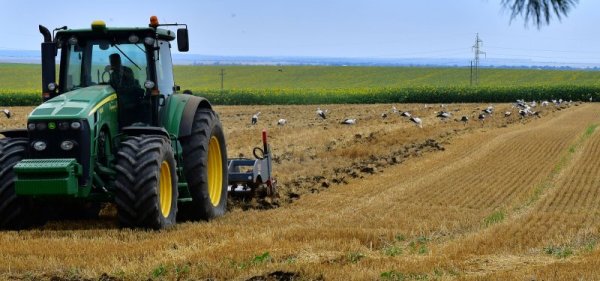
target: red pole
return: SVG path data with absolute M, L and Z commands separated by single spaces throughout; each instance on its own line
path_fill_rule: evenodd
M 264 152 L 266 154 L 268 154 L 267 136 L 267 132 L 266 129 L 263 129 L 262 133 L 262 137 Z

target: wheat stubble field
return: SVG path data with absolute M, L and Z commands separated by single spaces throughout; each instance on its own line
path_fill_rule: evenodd
M 444 108 L 454 114 L 447 122 L 434 117 L 441 105 L 395 104 L 401 110 L 407 110 L 423 119 L 422 129 L 390 111 L 392 105 L 341 105 L 321 106 L 330 110 L 330 117 L 324 121 L 315 117 L 316 106 L 220 106 L 216 108 L 225 127 L 230 157 L 251 155 L 251 148 L 260 144 L 260 130 L 269 129 L 275 160 L 275 173 L 281 187 L 279 200 L 232 200 L 230 213 L 212 222 L 178 224 L 175 228 L 160 232 L 119 229 L 108 211 L 100 220 L 52 222 L 40 229 L 0 233 L 0 279 L 109 280 L 199 280 L 557 280 L 600 280 L 600 195 L 598 189 L 600 182 L 600 135 L 595 127 L 600 121 L 600 105 L 585 103 L 557 108 L 552 105 L 541 110 L 541 118 L 520 118 L 511 104 L 494 104 L 496 114 L 480 123 L 476 115 L 489 104 L 449 104 Z M 0 127 L 24 126 L 26 113 L 32 108 L 10 108 L 16 116 L 9 121 L 2 119 Z M 258 127 L 250 125 L 250 115 L 261 111 Z M 357 124 L 349 127 L 338 123 L 344 118 L 357 118 Z M 279 117 L 289 120 L 285 126 L 275 125 Z M 467 124 L 457 121 L 463 114 L 471 118 Z M 511 117 L 504 117 L 504 111 L 513 111 Z M 388 112 L 388 118 L 380 118 L 382 112 Z

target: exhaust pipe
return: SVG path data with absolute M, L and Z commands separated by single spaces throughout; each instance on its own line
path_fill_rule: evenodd
M 57 92 L 55 78 L 56 80 L 55 60 L 57 49 L 56 43 L 52 42 L 52 37 L 50 31 L 45 27 L 39 24 L 39 32 L 44 36 L 44 41 L 41 45 L 42 78 L 42 98 L 44 102 L 56 96 Z
M 49 30 L 45 27 L 41 25 L 39 25 L 39 32 L 43 35 L 45 43 L 52 42 L 51 34 Z

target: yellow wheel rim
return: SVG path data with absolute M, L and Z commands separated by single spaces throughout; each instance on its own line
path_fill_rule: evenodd
M 171 173 L 169 165 L 167 161 L 163 161 L 160 168 L 159 191 L 159 195 L 160 207 L 163 217 L 167 218 L 169 216 L 171 209 L 173 192 L 172 194 L 172 182 Z
M 222 193 L 223 176 L 222 171 L 222 158 L 220 146 L 218 139 L 214 136 L 212 136 L 209 142 L 208 157 L 208 165 L 207 169 L 208 179 L 208 191 L 211 202 L 213 206 L 218 206 L 221 199 Z

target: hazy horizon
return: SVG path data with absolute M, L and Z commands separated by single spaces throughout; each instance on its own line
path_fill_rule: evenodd
M 302 65 L 359 66 L 422 67 L 469 67 L 472 58 L 370 58 L 366 57 L 362 58 L 290 56 L 222 56 L 181 53 L 174 53 L 172 62 L 176 65 Z M 505 68 L 551 68 L 596 69 L 600 68 L 600 63 L 577 63 L 542 61 L 537 61 L 529 59 L 499 59 L 490 58 L 481 60 L 480 67 Z M 12 63 L 39 64 L 41 59 L 39 50 L 0 50 L 0 63 Z
M 186 23 L 190 31 L 190 53 L 209 56 L 359 58 L 386 59 L 468 59 L 473 57 L 472 47 L 477 32 L 481 37 L 486 59 L 508 59 L 588 65 L 600 63 L 597 38 L 590 32 L 598 20 L 595 12 L 600 10 L 600 1 L 582 0 L 562 22 L 554 19 L 550 25 L 538 29 L 532 26 L 526 27 L 520 17 L 510 23 L 510 14 L 501 5 L 500 0 L 467 0 L 445 1 L 440 0 L 404 1 L 383 0 L 377 1 L 347 0 L 282 2 L 273 0 L 259 0 L 251 2 L 240 0 L 171 1 L 168 6 L 158 0 L 125 2 L 108 0 L 97 3 L 68 0 L 46 7 L 44 1 L 26 0 L 4 3 L 0 13 L 0 23 L 11 28 L 6 31 L 11 39 L 0 42 L 0 50 L 38 50 L 41 37 L 37 29 L 38 23 L 52 28 L 66 25 L 72 28 L 87 28 L 93 20 L 102 19 L 110 26 L 146 26 L 150 15 L 157 15 L 162 23 L 173 22 Z

